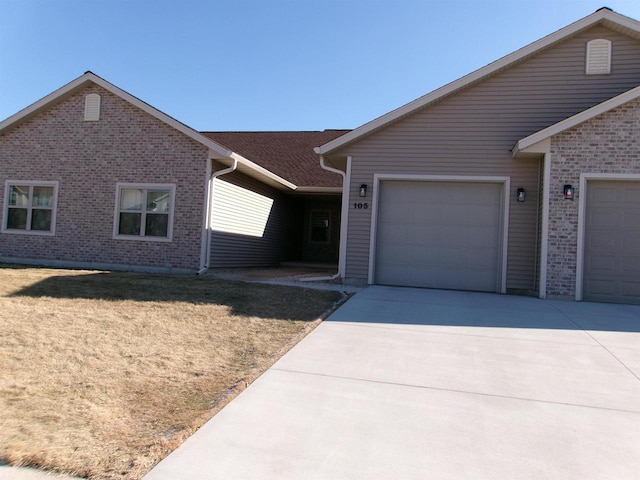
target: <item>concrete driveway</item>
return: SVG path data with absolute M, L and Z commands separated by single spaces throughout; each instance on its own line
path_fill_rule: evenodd
M 373 286 L 358 293 L 148 475 L 145 480 L 176 479 L 487 479 L 506 478 L 529 479 L 640 479 L 640 307 L 555 301 L 501 295 Z

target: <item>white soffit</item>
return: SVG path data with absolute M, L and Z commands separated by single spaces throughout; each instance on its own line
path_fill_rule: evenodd
M 277 175 L 257 164 L 234 152 L 229 156 L 239 162 L 238 170 L 249 175 L 259 179 L 274 186 L 280 185 L 293 190 L 297 189 L 296 185 Z M 253 175 L 248 172 L 253 172 Z
M 602 8 L 594 13 L 516 51 L 430 93 L 355 129 L 338 138 L 314 149 L 318 155 L 326 155 L 346 145 L 409 114 L 461 89 L 498 72 L 521 60 L 600 22 L 604 23 L 609 28 L 618 27 L 634 33 L 640 36 L 640 22 L 614 12 L 606 8 Z

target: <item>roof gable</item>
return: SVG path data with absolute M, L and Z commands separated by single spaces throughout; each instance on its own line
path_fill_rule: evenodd
M 134 96 L 124 91 L 91 72 L 87 72 L 81 76 L 14 115 L 0 122 L 0 134 L 12 127 L 32 117 L 48 106 L 76 92 L 89 82 L 96 84 L 115 95 L 139 108 L 154 117 L 211 149 L 221 159 L 230 158 L 232 152 L 203 136 L 193 129 L 158 110 Z
M 238 169 L 244 173 L 274 187 L 295 190 L 296 185 L 247 159 L 241 155 L 228 149 L 211 139 L 119 88 L 91 72 L 86 73 L 0 123 L 0 135 L 36 115 L 46 108 L 72 95 L 89 83 L 95 84 L 142 110 L 148 114 L 196 141 L 209 149 L 211 158 L 230 164 L 237 161 Z
M 640 39 L 640 22 L 634 20 L 616 13 L 607 8 L 602 8 L 594 13 L 557 31 L 494 62 L 409 103 L 380 117 L 357 128 L 346 134 L 316 148 L 315 152 L 320 155 L 328 155 L 339 149 L 391 124 L 431 104 L 472 85 L 491 77 L 504 70 L 584 30 L 599 24 L 618 32 Z

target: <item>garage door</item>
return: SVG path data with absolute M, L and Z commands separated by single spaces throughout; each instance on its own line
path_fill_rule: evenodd
M 502 223 L 502 198 L 503 184 L 474 182 L 455 182 L 381 181 L 379 194 L 374 278 L 378 284 L 495 292 L 499 290 L 499 275 Z
M 589 181 L 587 185 L 584 256 L 583 299 L 593 301 L 640 304 L 640 182 L 612 181 Z

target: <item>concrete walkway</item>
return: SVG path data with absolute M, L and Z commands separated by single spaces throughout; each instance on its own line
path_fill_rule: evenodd
M 587 478 L 638 479 L 640 470 L 640 307 L 554 301 L 488 294 L 370 286 L 352 298 L 170 456 L 147 475 L 145 480 L 202 479 L 425 479 L 583 479 Z
M 360 286 L 345 285 L 331 279 L 337 272 L 337 268 L 320 268 L 316 266 L 307 266 L 295 264 L 276 267 L 223 268 L 210 269 L 207 274 L 221 279 L 257 283 L 301 287 L 319 290 L 338 291 L 350 293 L 354 293 L 366 287 Z

